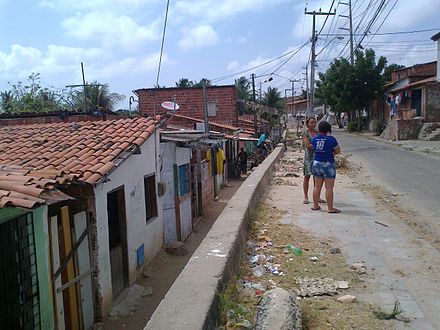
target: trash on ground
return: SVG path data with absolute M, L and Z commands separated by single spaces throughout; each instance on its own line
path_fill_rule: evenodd
M 302 256 L 303 253 L 301 248 L 297 247 L 293 246 L 295 245 L 289 244 L 288 243 L 287 248 L 288 250 L 298 256 Z
M 348 289 L 349 287 L 349 282 L 347 281 L 337 281 L 338 290 L 339 289 Z
M 345 303 L 351 303 L 356 301 L 358 299 L 355 296 L 351 295 L 346 295 L 342 296 L 336 299 L 338 302 Z
M 252 267 L 252 271 L 254 275 L 254 276 L 259 277 L 263 276 L 265 272 L 265 268 L 263 266 L 259 265 L 260 266 L 257 266 L 253 268 Z
M 318 257 L 314 256 L 310 257 L 310 260 L 313 262 L 317 262 L 318 261 Z
M 305 278 L 297 277 L 296 281 L 298 289 L 298 295 L 302 297 L 308 297 L 324 295 L 333 295 L 337 294 L 338 285 L 338 281 L 331 278 L 311 278 L 303 277 Z

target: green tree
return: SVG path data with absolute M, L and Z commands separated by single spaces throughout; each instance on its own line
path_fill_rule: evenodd
M 210 80 L 205 78 L 202 78 L 199 82 L 195 82 L 193 86 L 194 87 L 203 87 L 203 81 L 207 82 L 206 83 L 207 88 L 208 87 L 212 86 L 212 84 Z
M 353 66 L 345 58 L 334 59 L 329 68 L 325 73 L 319 73 L 319 81 L 317 82 L 316 97 L 321 99 L 324 103 L 330 106 L 336 113 L 348 112 L 351 117 L 357 112 L 364 108 L 373 100 L 380 96 L 384 85 L 384 78 L 382 74 L 386 64 L 386 58 L 381 56 L 376 63 L 375 52 L 371 48 L 364 51 L 358 49 L 355 54 L 355 62 Z M 358 128 L 360 128 L 360 117 L 358 114 Z
M 245 100 L 251 100 L 252 98 L 251 86 L 251 82 L 246 78 L 243 76 L 235 80 L 235 85 L 237 96 L 238 99 Z
M 12 91 L 8 90 L 9 91 L 4 91 L 0 93 L 0 107 L 2 112 L 4 112 L 8 113 L 12 111 L 14 104 L 14 100 L 13 96 Z
M 281 93 L 276 87 L 272 87 L 270 86 L 264 93 L 263 100 L 262 100 L 265 105 L 275 108 L 280 109 L 284 107 L 283 98 L 281 97 Z
M 406 66 L 400 65 L 394 63 L 385 67 L 383 76 L 384 76 L 385 81 L 391 81 L 391 75 L 393 71 L 404 68 Z
M 186 78 L 182 78 L 177 82 L 175 83 L 176 87 L 183 88 L 188 88 L 193 87 L 194 83 L 194 82 Z
M 113 111 L 119 102 L 125 99 L 125 96 L 117 93 L 110 93 L 108 84 L 101 84 L 94 80 L 91 84 L 87 84 L 85 89 L 86 97 L 84 97 L 84 91 L 83 89 L 74 93 L 73 100 L 74 98 L 74 105 L 76 109 L 81 109 L 86 112 L 109 111 Z M 84 109 L 85 101 L 86 103 L 86 109 Z
M 11 84 L 11 89 L 12 99 L 10 102 L 9 112 L 30 112 L 34 113 L 43 112 L 52 112 L 60 109 L 61 101 L 59 96 L 55 91 L 42 87 L 40 81 L 40 73 L 33 73 L 29 76 L 26 84 L 20 81 L 15 84 Z

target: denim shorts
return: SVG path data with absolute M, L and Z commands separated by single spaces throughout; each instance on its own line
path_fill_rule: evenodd
M 315 160 L 312 165 L 312 172 L 315 177 L 322 177 L 325 179 L 335 179 L 336 175 L 336 172 L 334 164 L 326 161 L 326 162 L 317 161 Z

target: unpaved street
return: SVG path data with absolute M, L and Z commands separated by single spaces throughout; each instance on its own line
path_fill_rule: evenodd
M 360 289 L 355 289 L 352 293 L 362 301 L 376 304 L 386 311 L 391 311 L 397 299 L 400 303 L 403 315 L 410 318 L 411 322 L 389 321 L 385 328 L 410 329 L 438 329 L 440 325 L 440 315 L 439 311 L 440 301 L 440 252 L 419 235 L 389 209 L 389 205 L 384 204 L 361 189 L 356 176 L 362 176 L 363 172 L 356 172 L 354 178 L 338 174 L 336 185 L 335 206 L 342 210 L 342 214 L 329 214 L 324 211 L 311 211 L 310 206 L 302 203 L 301 177 L 285 178 L 291 183 L 271 185 L 267 202 L 286 212 L 280 221 L 286 224 L 290 223 L 308 231 L 314 235 L 335 239 L 346 259 L 348 268 L 353 262 L 366 262 L 368 272 L 363 276 L 364 286 Z M 287 151 L 284 158 L 296 160 L 302 156 L 301 152 Z

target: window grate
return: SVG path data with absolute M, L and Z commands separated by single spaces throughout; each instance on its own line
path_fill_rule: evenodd
M 36 258 L 36 252 L 34 242 L 34 230 L 32 212 L 7 222 L 0 224 L 0 327 L 7 329 L 40 329 L 40 305 Z

